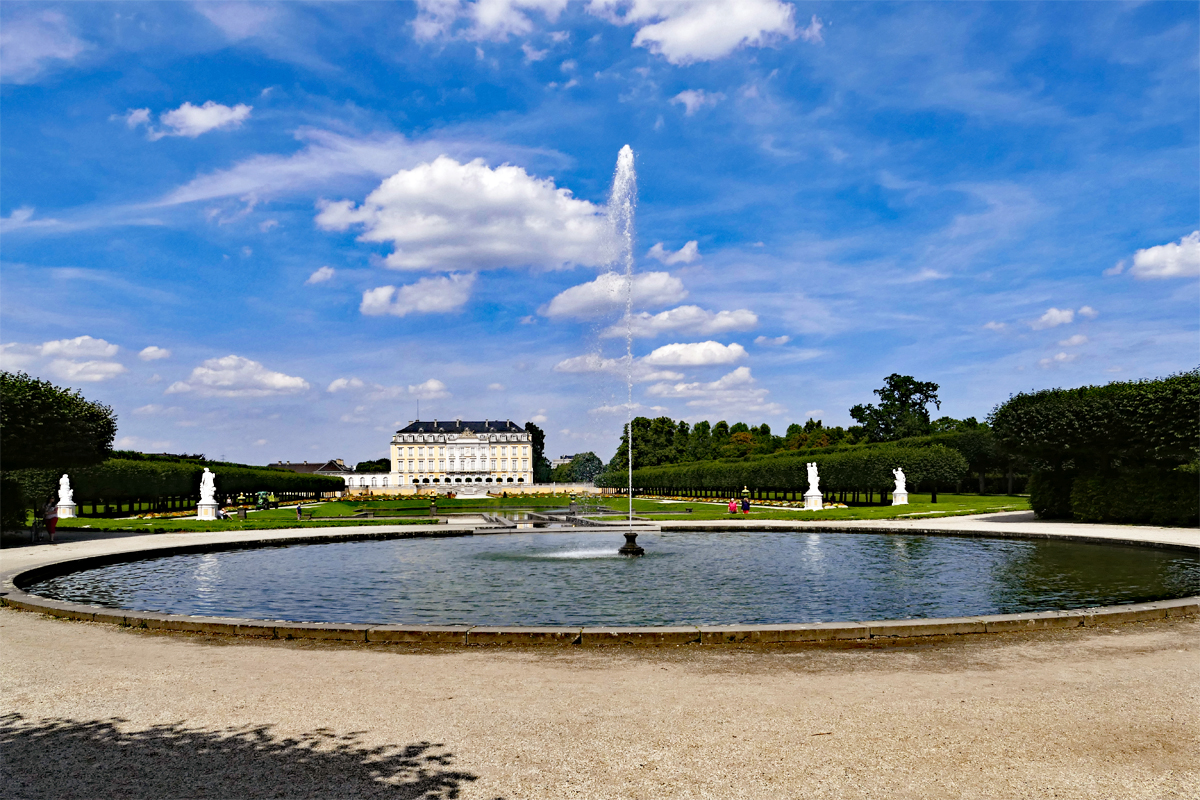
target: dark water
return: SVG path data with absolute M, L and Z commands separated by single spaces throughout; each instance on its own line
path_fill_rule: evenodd
M 330 543 L 173 556 L 86 570 L 31 586 L 32 593 L 63 600 L 143 611 L 322 622 L 517 625 L 644 625 L 808 622 L 981 615 L 1140 602 L 1200 593 L 1200 559 L 1187 553 L 1160 549 L 1058 542 L 879 534 L 684 532 L 639 535 L 648 555 L 633 560 L 616 555 L 622 539 L 613 533 L 530 533 L 493 536 Z

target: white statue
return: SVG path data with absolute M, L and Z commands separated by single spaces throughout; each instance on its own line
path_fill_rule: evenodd
M 70 486 L 69 478 L 67 474 L 63 474 L 59 482 L 59 494 L 58 505 L 73 505 L 73 490 Z
M 892 471 L 895 479 L 895 493 L 906 493 L 906 478 L 902 469 L 903 468 L 897 468 Z
M 807 462 L 807 472 L 809 488 L 807 493 L 819 493 L 819 478 L 817 464 L 816 462 Z
M 200 504 L 216 504 L 215 495 L 215 475 L 206 466 L 201 477 L 200 488 Z

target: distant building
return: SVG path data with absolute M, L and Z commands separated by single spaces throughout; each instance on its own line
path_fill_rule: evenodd
M 456 421 L 414 421 L 394 434 L 391 443 L 392 472 L 388 477 L 392 486 L 407 487 L 466 483 L 489 484 L 533 484 L 532 435 L 523 427 L 508 420 Z
M 268 464 L 267 467 L 285 469 L 299 473 L 341 476 L 352 474 L 352 470 L 346 466 L 343 459 L 338 458 L 322 462 L 279 462 Z
M 564 465 L 570 464 L 576 456 L 574 455 L 563 455 L 558 458 L 550 460 L 551 469 Z

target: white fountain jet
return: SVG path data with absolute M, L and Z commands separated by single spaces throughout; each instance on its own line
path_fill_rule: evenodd
M 626 355 L 627 401 L 628 513 L 629 530 L 625 535 L 626 543 L 620 550 L 625 555 L 640 555 L 645 551 L 636 544 L 636 534 L 632 529 L 633 519 L 632 471 L 633 463 L 632 421 L 633 401 L 632 395 L 633 379 L 633 285 L 635 228 L 634 221 L 637 198 L 637 187 L 633 150 L 626 144 L 619 152 L 608 204 L 608 214 L 614 250 L 613 259 L 615 264 L 623 263 L 625 274 L 626 308 Z

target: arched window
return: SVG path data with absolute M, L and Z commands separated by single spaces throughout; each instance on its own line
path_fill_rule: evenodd
M 517 479 L 517 483 L 524 483 L 524 479 L 523 477 Z

